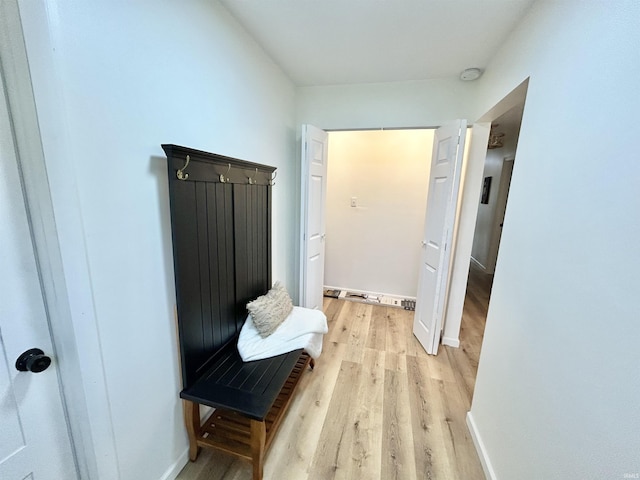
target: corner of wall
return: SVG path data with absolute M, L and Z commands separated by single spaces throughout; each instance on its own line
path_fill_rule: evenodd
M 166 471 L 159 480 L 173 480 L 177 477 L 180 472 L 187 464 L 189 460 L 188 454 L 190 449 L 186 448 L 183 452 L 176 460 Z
M 495 473 L 479 431 L 478 430 L 471 411 L 468 411 L 466 419 L 468 428 L 481 463 L 486 478 L 490 480 L 497 480 Z

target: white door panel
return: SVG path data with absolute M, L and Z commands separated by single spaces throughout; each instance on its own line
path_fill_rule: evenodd
M 308 220 L 308 233 L 310 242 L 320 241 L 323 234 L 322 221 L 321 216 L 313 213 L 322 208 L 321 202 L 323 201 L 323 191 L 325 187 L 323 177 L 318 175 L 311 175 L 309 179 L 309 206 L 310 210 Z
M 466 121 L 458 121 L 452 124 L 443 126 L 436 131 L 433 150 L 429 184 L 422 255 L 415 315 L 414 320 L 414 333 L 429 354 L 436 354 L 439 346 L 448 281 L 448 271 L 459 186 L 466 127 Z
M 19 419 L 19 414 L 15 396 L 13 395 L 13 391 L 10 374 L 11 370 L 9 366 L 2 338 L 0 338 L 0 366 L 0 425 L 2 425 L 2 434 L 0 437 L 0 464 L 10 460 L 18 450 L 24 448 L 25 441 Z
M 72 480 L 77 476 L 58 379 L 55 358 L 49 368 L 39 373 L 17 371 L 15 363 L 19 355 L 32 348 L 40 348 L 51 358 L 53 350 L 37 265 L 22 187 L 9 112 L 4 94 L 4 85 L 0 75 L 0 225 L 0 347 L 0 479 L 5 480 L 35 479 L 40 480 Z
M 323 299 L 325 238 L 325 215 L 326 193 L 327 163 L 327 133 L 322 130 L 310 125 L 302 125 L 302 209 L 301 216 L 302 220 L 301 259 L 300 305 L 309 308 L 322 309 Z

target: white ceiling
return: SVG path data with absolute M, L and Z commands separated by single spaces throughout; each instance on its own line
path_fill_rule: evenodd
M 464 69 L 472 67 L 484 68 L 510 32 L 522 18 L 534 0 L 221 0 L 221 2 L 298 86 L 405 81 L 456 76 Z

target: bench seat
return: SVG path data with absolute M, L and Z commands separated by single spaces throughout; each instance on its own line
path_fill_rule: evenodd
M 302 349 L 267 359 L 244 363 L 237 350 L 236 341 L 232 341 L 218 351 L 211 361 L 213 365 L 196 383 L 182 391 L 180 395 L 183 399 L 216 408 L 223 408 L 230 409 L 255 420 L 264 420 L 290 374 L 303 353 Z
M 180 395 L 184 402 L 185 418 L 189 440 L 189 457 L 193 462 L 197 458 L 199 447 L 213 448 L 253 462 L 253 480 L 262 480 L 264 457 L 284 416 L 307 365 L 314 366 L 314 360 L 303 350 L 297 350 L 271 358 L 243 363 L 237 350 L 236 342 L 232 341 L 219 350 L 212 359 L 212 367 L 195 383 L 182 391 Z M 211 406 L 215 409 L 205 421 L 201 422 L 199 405 Z

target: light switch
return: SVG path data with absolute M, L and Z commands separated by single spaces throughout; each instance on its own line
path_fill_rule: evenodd
M 351 207 L 357 207 L 357 197 L 351 197 Z

